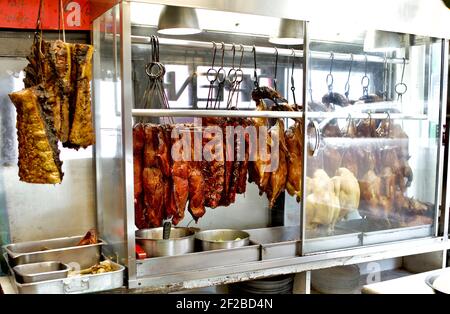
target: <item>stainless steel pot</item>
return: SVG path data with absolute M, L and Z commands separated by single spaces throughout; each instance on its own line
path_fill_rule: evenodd
M 198 232 L 195 236 L 197 244 L 200 250 L 204 251 L 222 249 L 227 249 L 245 246 L 249 244 L 249 234 L 243 231 L 230 229 L 217 229 L 213 230 L 209 230 Z
M 195 231 L 190 228 L 178 227 L 171 228 L 170 237 L 169 239 L 163 239 L 163 227 L 157 228 L 145 229 L 137 230 L 135 234 L 137 243 L 143 248 L 147 255 L 147 257 L 174 256 L 194 252 L 194 237 Z

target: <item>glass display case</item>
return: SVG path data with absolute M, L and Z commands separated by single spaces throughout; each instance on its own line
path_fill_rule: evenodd
M 310 42 L 307 123 L 317 132 L 319 141 L 308 158 L 306 164 L 307 174 L 305 222 L 305 252 L 321 251 L 325 247 L 331 249 L 359 246 L 437 235 L 437 225 L 442 155 L 440 132 L 444 118 L 441 111 L 441 88 L 439 84 L 442 72 L 443 41 L 435 38 L 382 31 L 362 31 L 358 34 L 340 34 L 343 40 L 331 39 L 312 23 Z
M 359 254 L 373 260 L 376 252 L 394 252 L 395 243 L 402 244 L 406 254 L 444 249 L 449 232 L 438 233 L 439 219 L 448 218 L 448 208 L 440 211 L 443 170 L 443 123 L 446 111 L 444 105 L 449 41 L 435 37 L 437 32 L 429 29 L 430 36 L 406 34 L 403 20 L 389 32 L 360 27 L 354 30 L 325 27 L 316 5 L 296 15 L 288 3 L 275 6 L 267 1 L 248 1 L 245 7 L 232 0 L 228 5 L 199 2 L 195 5 L 178 1 L 122 1 L 94 20 L 93 35 L 95 48 L 93 81 L 96 134 L 97 211 L 100 234 L 107 241 L 106 254 L 127 266 L 129 287 L 166 287 L 190 280 L 207 280 L 210 285 L 343 264 L 342 260 Z M 169 221 L 176 226 L 203 230 L 232 229 L 243 230 L 249 234 L 247 246 L 209 251 L 194 250 L 182 255 L 140 258 L 136 253 L 136 230 L 162 226 Z M 210 126 L 218 126 L 225 144 L 209 151 L 213 156 L 222 151 L 225 159 L 189 160 L 187 174 L 181 174 L 182 162 L 174 157 L 174 145 L 186 132 L 195 144 L 196 133 L 200 136 L 200 154 L 206 151 L 205 139 L 216 137 Z M 160 32 L 168 5 L 196 10 L 183 16 L 191 22 L 190 34 Z M 294 28 L 288 36 L 291 42 L 275 43 L 289 23 Z M 229 161 L 227 151 L 238 159 L 239 138 L 243 140 L 243 160 Z M 226 140 L 229 126 L 245 130 L 244 134 L 231 133 L 231 149 Z M 139 132 L 143 132 L 144 146 L 137 145 Z M 202 188 L 198 188 L 195 172 L 200 173 Z M 168 169 L 163 161 L 169 150 Z M 181 211 L 177 202 L 186 197 Z M 252 143 L 262 151 L 251 152 Z M 265 148 L 270 159 L 261 158 Z M 184 126 L 174 141 L 174 132 Z M 163 152 L 161 143 L 166 143 L 168 150 Z

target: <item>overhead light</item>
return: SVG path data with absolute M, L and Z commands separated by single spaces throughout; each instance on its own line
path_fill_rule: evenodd
M 284 45 L 298 45 L 303 43 L 303 36 L 304 32 L 303 27 L 303 21 L 298 20 L 286 19 L 282 19 L 278 30 L 278 34 L 275 36 L 270 38 L 269 41 L 270 43 Z
M 186 7 L 169 6 L 165 6 L 161 12 L 158 23 L 158 33 L 168 35 L 187 35 L 200 33 L 202 31 L 199 27 L 197 15 L 195 9 Z
M 369 52 L 384 52 L 391 51 L 396 49 L 401 48 L 401 34 L 393 32 L 382 31 L 378 30 L 370 30 L 366 32 L 364 43 L 364 51 Z

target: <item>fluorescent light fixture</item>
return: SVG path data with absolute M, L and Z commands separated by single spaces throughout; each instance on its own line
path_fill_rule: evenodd
M 303 43 L 303 36 L 304 32 L 303 27 L 303 21 L 298 20 L 286 19 L 282 19 L 279 27 L 277 35 L 270 38 L 269 41 L 270 43 L 282 45 L 298 45 Z
M 401 48 L 401 34 L 393 32 L 382 31 L 378 30 L 370 30 L 366 32 L 364 43 L 364 51 L 369 52 L 386 52 Z
M 202 31 L 199 27 L 197 15 L 195 9 L 186 7 L 169 6 L 165 6 L 161 12 L 159 17 L 158 26 L 158 33 L 166 35 L 187 35 L 200 33 Z

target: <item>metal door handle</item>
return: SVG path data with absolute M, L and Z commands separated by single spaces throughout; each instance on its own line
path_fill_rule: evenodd
M 312 125 L 313 130 L 314 128 L 315 142 L 314 147 L 309 149 L 309 151 L 310 155 L 314 157 L 317 156 L 319 147 L 320 147 L 320 138 L 321 134 L 320 129 L 318 124 L 315 120 L 311 120 L 313 121 L 310 121 L 310 125 Z

